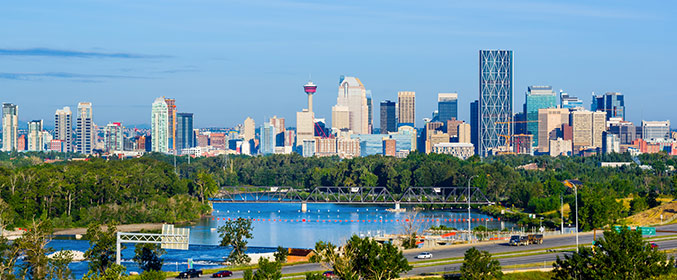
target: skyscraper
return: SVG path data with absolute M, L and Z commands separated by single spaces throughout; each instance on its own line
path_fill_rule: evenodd
M 56 109 L 55 116 L 54 139 L 64 141 L 65 149 L 68 152 L 73 151 L 72 146 L 72 113 L 69 106 L 62 109 Z
M 479 131 L 478 139 L 479 145 L 478 150 L 481 157 L 488 156 L 490 150 L 504 145 L 504 136 L 511 137 L 512 132 L 513 98 L 513 52 L 509 50 L 481 50 L 479 53 L 479 102 L 478 109 Z
M 268 122 L 264 122 L 264 125 L 260 129 L 260 152 L 265 155 L 272 154 L 274 153 L 275 142 L 276 138 L 276 134 L 275 127 Z
M 366 93 L 367 104 L 368 112 L 368 132 L 369 134 L 373 133 L 373 106 L 372 95 L 371 90 L 367 90 Z
M 603 95 L 595 96 L 593 92 L 591 108 L 592 111 L 602 111 L 606 113 L 606 119 L 608 120 L 613 117 L 619 117 L 625 120 L 625 111 L 624 98 L 623 94 L 616 92 L 608 92 Z
M 255 122 L 251 117 L 247 117 L 244 122 L 243 129 L 244 142 L 245 141 L 249 141 L 254 139 L 256 134 L 255 127 Z
M 111 122 L 106 125 L 104 132 L 104 146 L 105 151 L 109 152 L 114 151 L 124 151 L 123 143 L 124 139 L 123 134 L 123 125 L 119 122 Z
M 583 108 L 583 101 L 577 97 L 571 96 L 567 93 L 566 93 L 561 90 L 560 91 L 560 100 L 561 108 L 571 109 L 576 108 Z
M 346 128 L 357 134 L 368 134 L 368 108 L 365 87 L 359 79 L 354 77 L 346 77 L 342 76 L 340 80 L 338 92 L 337 103 L 332 109 L 332 128 L 338 129 L 342 129 Z M 347 128 L 346 126 L 346 112 L 347 114 Z
M 177 151 L 181 151 L 182 149 L 186 149 L 190 148 L 195 147 L 194 139 L 193 120 L 193 113 L 177 113 L 177 117 L 176 144 Z
M 458 93 L 438 93 L 438 121 L 445 123 L 453 118 L 458 119 Z
M 2 111 L 3 133 L 3 144 L 2 151 L 12 151 L 18 149 L 18 137 L 17 133 L 18 127 L 18 105 L 13 104 L 9 103 L 3 103 Z
M 160 98 L 156 98 L 152 105 L 151 118 L 151 151 L 156 152 L 164 153 L 168 153 L 168 149 L 169 147 L 168 143 L 169 135 L 168 131 L 169 127 L 168 122 L 168 107 L 166 103 L 164 98 L 158 97 Z
M 533 135 L 533 140 L 532 147 L 535 147 L 539 145 L 539 109 L 556 108 L 557 106 L 557 96 L 552 90 L 552 86 L 529 86 L 525 96 L 525 106 L 526 126 L 527 134 Z
M 28 136 L 27 143 L 28 141 L 27 150 L 30 151 L 40 151 L 44 150 L 43 133 L 43 120 L 33 120 L 28 123 Z
M 165 98 L 165 103 L 167 104 L 168 118 L 168 150 L 176 150 L 176 115 L 177 111 L 176 106 L 176 100 L 172 98 Z
M 549 153 L 551 147 L 549 147 L 551 138 L 550 136 L 552 132 L 562 128 L 562 125 L 569 125 L 569 120 L 570 116 L 569 109 L 557 108 L 544 108 L 538 110 L 538 134 L 539 139 L 537 148 L 540 153 Z M 558 137 L 554 137 L 555 139 Z
M 94 133 L 94 128 L 92 106 L 91 102 L 79 102 L 78 105 L 78 114 L 76 122 L 76 144 L 77 152 L 83 154 L 91 154 L 93 150 L 94 143 L 93 142 Z
M 415 127 L 415 92 L 411 91 L 399 91 L 398 94 L 398 111 L 399 109 L 398 118 L 398 127 L 404 125 Z
M 391 132 L 397 132 L 396 108 L 396 103 L 389 100 L 385 100 L 380 103 L 380 134 L 387 134 Z
M 479 137 L 478 139 L 479 131 L 479 102 L 480 101 L 476 100 L 470 103 L 470 119 L 471 133 L 470 131 L 471 138 L 471 142 L 474 146 L 475 152 L 475 154 L 478 154 L 479 142 Z

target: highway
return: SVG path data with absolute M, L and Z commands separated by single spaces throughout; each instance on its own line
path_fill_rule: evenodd
M 453 258 L 463 258 L 465 251 L 474 246 L 479 250 L 487 251 L 493 255 L 500 254 L 504 254 L 513 252 L 517 253 L 521 251 L 539 251 L 544 252 L 549 249 L 565 246 L 575 246 L 576 242 L 575 234 L 560 236 L 547 236 L 542 244 L 516 247 L 508 245 L 506 241 L 486 242 L 474 244 L 468 244 L 448 246 L 430 249 L 421 249 L 407 250 L 404 255 L 410 263 L 418 261 L 415 256 L 424 251 L 430 252 L 434 255 L 432 261 Z M 497 256 L 498 259 L 502 266 L 507 266 L 531 264 L 539 264 L 542 268 L 545 261 L 547 267 L 552 267 L 548 263 L 556 260 L 557 256 L 561 258 L 566 254 L 570 254 L 570 252 L 561 252 L 556 252 L 534 255 Z M 413 276 L 430 273 L 459 271 L 462 262 L 457 263 L 441 263 L 436 265 L 421 267 L 415 267 L 410 271 L 402 276 Z M 321 271 L 326 269 L 318 264 L 302 264 L 298 265 L 286 266 L 282 268 L 282 273 L 286 274 L 301 273 L 311 271 Z M 668 235 L 677 235 L 677 224 L 656 227 L 658 231 L 664 230 L 676 232 L 657 232 L 656 236 L 651 238 L 657 238 Z M 655 242 L 661 250 L 677 249 L 677 239 L 665 240 Z M 593 232 L 579 233 L 579 244 L 590 244 L 593 239 Z M 234 271 L 232 278 L 243 278 L 243 272 L 241 271 Z M 597 238 L 602 237 L 602 231 L 597 231 Z M 200 278 L 210 278 L 211 275 L 204 275 Z

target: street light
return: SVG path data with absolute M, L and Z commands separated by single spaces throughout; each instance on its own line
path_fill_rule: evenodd
M 576 248 L 577 254 L 579 251 L 579 232 L 578 217 L 578 213 L 577 194 L 577 188 L 576 184 L 571 184 L 574 186 L 575 194 L 575 199 L 576 217 Z
M 475 176 L 471 176 L 468 180 L 468 193 L 467 197 L 468 207 L 468 242 L 470 243 L 472 242 L 471 237 L 471 215 L 470 198 L 471 194 L 470 187 L 470 183 L 472 179 L 479 176 L 480 175 L 473 175 Z

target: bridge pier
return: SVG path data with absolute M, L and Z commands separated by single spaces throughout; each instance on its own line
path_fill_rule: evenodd
M 301 206 L 301 212 L 306 213 L 307 211 L 307 203 L 303 202 Z
M 395 204 L 395 210 L 400 210 L 400 203 L 398 202 L 396 203 Z

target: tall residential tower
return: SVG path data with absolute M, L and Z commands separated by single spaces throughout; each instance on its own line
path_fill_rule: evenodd
M 76 144 L 77 152 L 83 154 L 92 154 L 94 146 L 94 139 L 95 133 L 94 128 L 92 106 L 91 102 L 79 102 L 78 105 L 78 113 L 76 123 Z
M 62 140 L 65 146 L 64 150 L 67 152 L 73 151 L 72 146 L 72 113 L 70 107 L 65 107 L 62 109 L 57 109 L 55 113 L 55 117 L 54 122 L 55 123 L 54 130 L 54 140 Z
M 169 135 L 168 131 L 169 127 L 168 122 L 168 107 L 166 103 L 164 98 L 158 97 L 160 98 L 156 98 L 152 105 L 151 118 L 151 151 L 156 152 L 164 153 L 168 153 L 168 149 L 169 147 L 168 143 Z
M 18 105 L 13 104 L 9 103 L 3 103 L 2 111 L 3 133 L 3 144 L 2 151 L 9 151 L 18 150 L 18 137 L 17 133 L 18 127 Z

